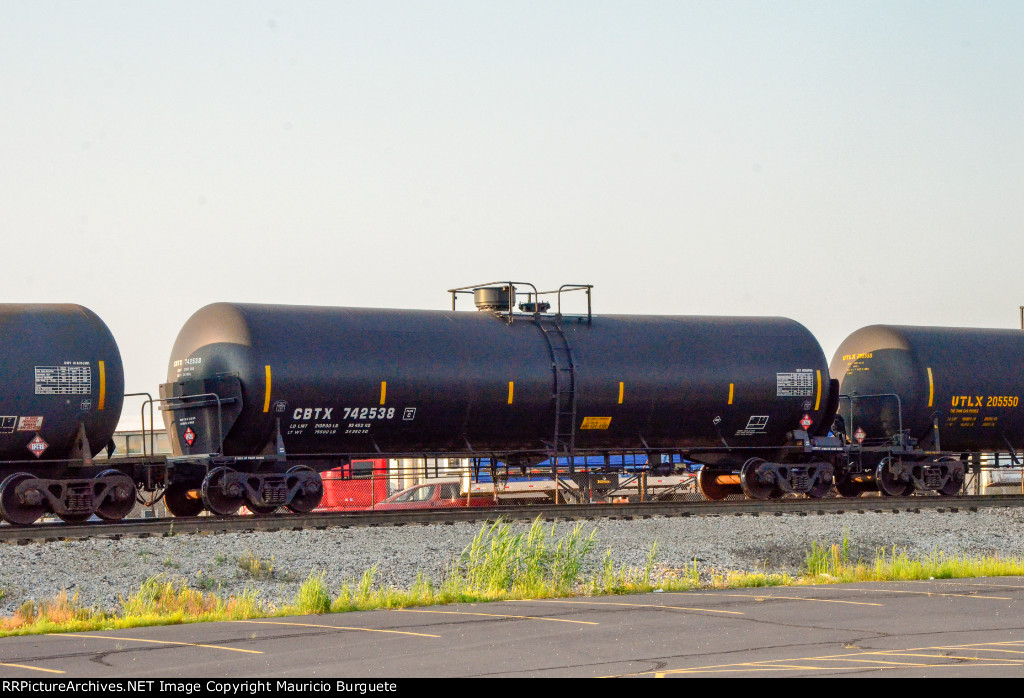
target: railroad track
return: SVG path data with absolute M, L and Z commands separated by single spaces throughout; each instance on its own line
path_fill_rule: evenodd
M 933 496 L 790 499 L 773 501 L 661 502 L 638 504 L 535 505 L 527 507 L 460 508 L 423 511 L 289 514 L 265 516 L 203 517 L 172 517 L 157 519 L 131 519 L 113 523 L 91 522 L 80 524 L 53 523 L 24 527 L 0 525 L 0 543 L 18 544 L 99 538 L 154 537 L 201 533 L 208 534 L 256 531 L 286 531 L 354 527 L 452 524 L 458 522 L 480 522 L 497 520 L 530 521 L 539 518 L 547 520 L 638 519 L 658 517 L 823 515 L 843 513 L 945 511 L 973 511 L 984 508 L 1024 507 L 1024 495 L 987 495 L 976 496 L 937 497 Z

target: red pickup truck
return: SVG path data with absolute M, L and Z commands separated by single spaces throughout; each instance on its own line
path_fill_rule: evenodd
M 457 479 L 425 481 L 424 482 L 400 491 L 369 508 L 373 510 L 405 510 L 495 506 L 494 496 L 477 493 L 468 496 L 460 490 L 460 483 Z

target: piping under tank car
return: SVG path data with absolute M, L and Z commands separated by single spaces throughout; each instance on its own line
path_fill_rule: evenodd
M 841 441 L 827 435 L 838 400 L 838 386 L 830 380 L 823 350 L 807 328 L 786 318 L 592 315 L 589 285 L 568 285 L 547 293 L 520 282 L 494 282 L 452 290 L 452 312 L 216 303 L 198 310 L 179 332 L 161 397 L 172 448 L 165 502 L 173 514 L 232 513 L 243 505 L 260 514 L 284 505 L 300 512 L 314 508 L 322 490 L 319 473 L 355 458 L 410 455 L 484 457 L 524 468 L 549 459 L 620 453 L 675 454 L 703 464 L 698 486 L 712 500 L 735 492 L 762 499 L 793 492 L 819 497 L 830 492 Z M 574 315 L 561 313 L 562 296 L 573 291 L 586 292 L 587 312 Z M 455 311 L 458 295 L 470 293 L 479 312 Z M 559 304 L 552 313 L 545 295 Z
M 875 488 L 885 495 L 902 496 L 920 490 L 949 495 L 960 492 L 968 470 L 981 453 L 1009 453 L 1014 463 L 1021 464 L 1014 446 L 1024 438 L 1024 412 L 1019 408 L 1024 389 L 1024 334 L 1021 330 L 873 325 L 854 332 L 841 344 L 830 365 L 831 375 L 840 381 L 841 400 L 833 429 L 846 443 L 847 462 L 840 467 L 835 482 L 839 494 L 850 497 Z

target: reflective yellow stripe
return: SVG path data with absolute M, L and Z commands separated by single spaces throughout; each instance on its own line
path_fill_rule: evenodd
M 387 385 L 386 381 L 381 381 L 380 405 L 384 405 L 386 400 Z
M 265 365 L 265 398 L 263 412 L 267 413 L 269 412 L 271 396 L 271 365 Z
M 624 382 L 620 382 L 619 387 L 618 404 L 623 404 L 624 400 Z
M 733 404 L 734 394 L 734 384 L 730 382 L 729 389 L 728 404 L 731 405 Z
M 508 397 L 507 404 L 513 404 L 514 390 L 514 382 L 510 381 L 508 384 Z
M 98 361 L 99 371 L 99 395 L 97 407 L 98 410 L 103 410 L 105 405 L 105 361 Z
M 817 393 L 815 407 L 816 412 L 820 407 L 821 391 L 822 386 L 821 371 L 817 369 Z
M 102 636 L 68 633 L 68 637 L 121 641 L 122 642 L 133 642 L 196 647 L 219 649 L 244 653 L 258 654 L 262 654 L 262 651 L 231 647 L 215 645 L 192 643 L 180 641 L 172 641 L 129 637 L 107 636 Z
M 929 382 L 929 396 L 928 407 L 933 407 L 934 389 L 933 376 L 932 369 L 928 366 L 927 370 Z

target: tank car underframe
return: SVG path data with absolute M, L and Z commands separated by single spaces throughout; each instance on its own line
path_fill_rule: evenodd
M 114 468 L 105 468 L 93 475 L 82 473 L 74 477 L 38 477 L 30 472 L 21 471 L 7 474 L 0 483 L 0 516 L 13 525 L 30 525 L 46 513 L 53 513 L 66 522 L 77 523 L 96 515 L 105 520 L 120 520 L 129 514 L 137 501 L 137 490 L 132 477 Z
M 698 488 L 708 500 L 721 500 L 730 495 L 741 494 L 751 499 L 762 500 L 781 498 L 785 494 L 804 494 L 812 498 L 825 497 L 832 489 L 834 474 L 834 463 L 830 460 L 815 460 L 804 462 L 774 462 L 755 456 L 745 461 L 739 468 L 705 465 L 698 474 Z
M 876 489 L 884 496 L 907 496 L 917 491 L 933 491 L 942 496 L 956 495 L 960 492 L 966 479 L 967 455 L 938 452 L 923 452 L 917 449 L 887 448 L 865 448 L 849 447 L 847 463 L 839 467 L 836 477 L 836 489 L 843 496 L 859 496 L 861 492 Z
M 243 505 L 257 515 L 271 514 L 282 506 L 299 513 L 311 512 L 319 504 L 323 494 L 323 483 L 319 472 L 309 465 L 292 463 L 282 457 L 274 455 L 253 457 L 193 456 L 168 458 L 167 473 L 168 486 L 164 494 L 165 502 L 174 516 L 193 516 L 207 510 L 216 515 L 225 516 L 234 515 Z M 340 464 L 340 457 L 318 457 L 313 460 L 304 459 L 322 471 Z
M 812 498 L 822 498 L 832 491 L 837 464 L 844 450 L 841 441 L 834 437 L 813 437 L 798 429 L 790 434 L 793 445 L 782 449 L 754 451 L 739 449 L 728 449 L 695 460 L 705 463 L 698 475 L 698 488 L 708 500 L 721 500 L 730 495 L 741 494 L 756 500 L 776 499 L 788 494 L 803 494 Z

